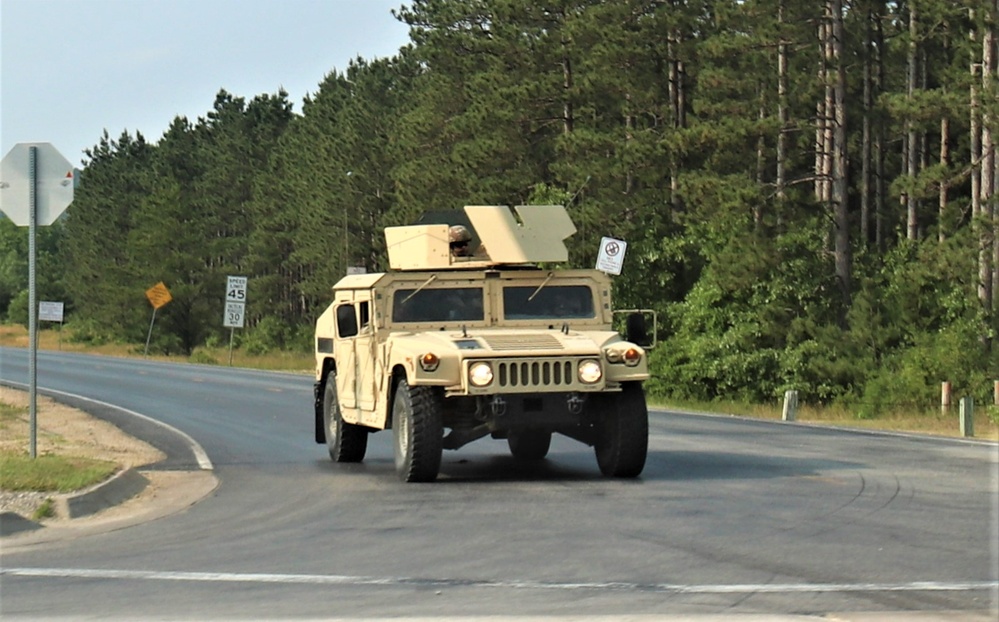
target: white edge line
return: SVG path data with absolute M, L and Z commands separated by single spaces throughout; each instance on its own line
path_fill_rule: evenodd
M 210 471 L 214 468 L 212 462 L 203 448 L 195 439 L 185 432 L 173 426 L 138 412 L 109 403 L 76 394 L 61 391 L 45 387 L 38 387 L 39 389 L 48 393 L 64 396 L 117 410 L 151 423 L 162 427 L 186 440 L 190 446 L 201 469 Z M 23 390 L 27 390 L 29 385 L 4 379 L 5 384 L 13 385 Z
M 379 577 L 334 575 L 250 573 L 197 572 L 50 568 L 0 568 L 0 575 L 29 577 L 212 582 L 335 585 L 375 585 L 390 586 L 415 585 L 453 587 L 555 590 L 600 590 L 666 592 L 680 594 L 805 593 L 904 592 L 996 590 L 999 586 L 997 581 L 961 581 L 955 582 L 921 581 L 903 583 L 811 584 L 723 584 L 691 585 L 660 583 L 602 582 L 549 582 L 530 580 L 455 580 L 435 578 Z

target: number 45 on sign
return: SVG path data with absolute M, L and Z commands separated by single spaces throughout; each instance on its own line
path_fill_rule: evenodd
M 247 277 L 241 276 L 227 276 L 226 301 L 224 320 L 224 327 L 236 328 L 237 327 L 242 328 L 244 325 L 245 305 L 247 296 Z

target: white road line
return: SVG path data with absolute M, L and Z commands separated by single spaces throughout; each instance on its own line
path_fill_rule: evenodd
M 180 429 L 148 416 L 113 404 L 89 398 L 76 394 L 61 391 L 45 387 L 37 387 L 47 393 L 73 398 L 123 412 L 164 428 L 185 439 L 189 445 L 199 465 L 202 470 L 213 470 L 213 465 L 207 453 L 195 439 Z M 3 381 L 9 384 L 27 390 L 30 385 L 11 381 Z
M 476 580 L 392 577 L 376 577 L 336 575 L 191 572 L 66 568 L 0 568 L 0 576 L 61 578 L 247 583 L 337 585 L 361 586 L 368 585 L 399 586 L 493 588 L 550 590 L 581 590 L 659 592 L 679 594 L 815 593 L 894 592 L 956 592 L 999 589 L 999 581 L 975 581 L 953 582 L 925 581 L 904 583 L 784 584 L 724 584 L 688 585 L 661 583 L 601 582 L 574 582 L 568 583 L 525 580 Z

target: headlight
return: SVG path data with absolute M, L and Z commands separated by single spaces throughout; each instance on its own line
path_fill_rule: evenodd
M 602 376 L 602 370 L 598 361 L 593 359 L 581 360 L 578 365 L 577 374 L 580 381 L 585 384 L 593 384 L 599 381 Z
M 477 387 L 484 387 L 490 384 L 493 380 L 493 372 L 489 363 L 483 362 L 475 362 L 470 365 L 468 374 L 470 383 Z

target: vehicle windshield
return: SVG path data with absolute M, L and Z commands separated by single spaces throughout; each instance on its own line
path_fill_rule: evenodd
M 503 288 L 503 305 L 505 318 L 509 320 L 526 319 L 577 319 L 594 317 L 593 296 L 590 287 L 583 285 L 568 285 L 558 286 L 548 285 L 540 289 L 536 286 L 508 286 Z
M 471 322 L 484 320 L 483 301 L 483 289 L 474 287 L 446 288 L 404 289 L 396 290 L 393 296 L 392 322 L 438 322 L 458 321 Z

